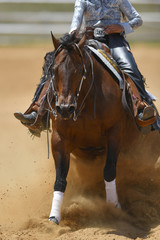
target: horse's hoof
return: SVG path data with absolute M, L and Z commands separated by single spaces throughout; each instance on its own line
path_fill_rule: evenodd
M 56 223 L 58 225 L 59 225 L 59 221 L 55 218 L 57 217 L 49 217 L 49 221 Z

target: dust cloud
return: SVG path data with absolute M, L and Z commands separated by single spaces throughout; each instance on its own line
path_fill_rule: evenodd
M 50 210 L 53 192 L 53 188 L 55 175 L 54 163 L 50 152 L 50 159 L 47 159 L 47 143 L 45 132 L 40 139 L 33 139 L 27 134 L 27 130 L 13 117 L 13 112 L 18 111 L 25 111 L 29 104 L 33 96 L 35 88 L 40 78 L 44 54 L 52 49 L 41 47 L 22 47 L 20 48 L 2 48 L 0 57 L 1 73 L 1 92 L 0 97 L 1 111 L 0 122 L 1 120 L 0 169 L 0 240 L 34 240 L 55 239 L 60 240 L 64 239 L 99 240 L 114 240 L 148 239 L 153 240 L 159 239 L 160 232 L 160 135 L 156 132 L 152 132 L 146 137 L 138 135 L 137 142 L 134 142 L 129 152 L 125 150 L 121 152 L 117 167 L 117 190 L 122 209 L 117 209 L 110 205 L 105 203 L 105 197 L 103 177 L 103 169 L 105 157 L 96 160 L 90 164 L 90 161 L 79 161 L 72 156 L 71 165 L 68 178 L 68 184 L 62 210 L 62 220 L 59 226 L 55 225 L 47 220 Z M 158 97 L 160 88 L 159 75 L 160 48 L 146 45 L 137 45 L 133 49 L 136 58 L 141 72 L 145 74 L 147 81 L 149 91 Z M 158 100 L 156 106 L 160 111 L 160 101 Z

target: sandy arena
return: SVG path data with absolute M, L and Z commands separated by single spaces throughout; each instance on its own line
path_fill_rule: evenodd
M 105 204 L 105 199 L 101 196 L 97 194 L 97 186 L 94 193 L 83 194 L 83 181 L 80 179 L 74 182 L 72 176 L 75 175 L 71 165 L 71 170 L 69 174 L 68 186 L 62 211 L 62 220 L 59 226 L 48 221 L 52 198 L 55 173 L 53 159 L 50 151 L 50 159 L 47 159 L 47 144 L 46 133 L 43 133 L 40 139 L 36 138 L 32 139 L 28 133 L 27 129 L 16 120 L 12 114 L 16 111 L 25 111 L 29 105 L 33 96 L 36 86 L 40 79 L 43 60 L 45 53 L 52 50 L 52 46 L 27 47 L 1 48 L 0 61 L 1 92 L 0 96 L 1 114 L 0 120 L 1 124 L 0 165 L 0 240 L 68 240 L 126 240 L 139 239 L 160 240 L 160 160 L 156 159 L 160 148 L 160 134 L 154 134 L 154 138 L 155 148 L 152 143 L 151 155 L 147 157 L 146 163 L 140 161 L 137 168 L 137 162 L 128 161 L 125 167 L 120 162 L 118 165 L 117 185 L 120 201 L 124 210 L 115 209 L 111 206 Z M 148 90 L 158 98 L 156 105 L 160 112 L 160 82 L 159 78 L 160 74 L 160 45 L 155 46 L 138 44 L 131 47 L 139 67 L 147 82 Z M 150 144 L 150 137 L 148 137 L 148 144 Z

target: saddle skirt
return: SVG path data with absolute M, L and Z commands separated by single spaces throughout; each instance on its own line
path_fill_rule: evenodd
M 102 49 L 95 49 L 95 48 L 91 46 L 87 46 L 91 51 L 96 58 L 98 58 L 98 59 L 101 63 L 105 65 L 112 75 L 114 75 L 115 80 L 118 80 L 118 83 L 120 87 L 120 89 L 123 89 L 123 77 L 121 76 L 121 72 L 118 66 L 114 60 L 109 53 L 106 52 Z

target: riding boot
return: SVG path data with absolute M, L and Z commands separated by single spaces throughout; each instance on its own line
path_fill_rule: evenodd
M 20 112 L 16 112 L 15 111 L 14 116 L 24 124 L 33 124 L 35 121 L 37 117 L 37 112 L 34 111 L 29 114 L 23 114 Z

